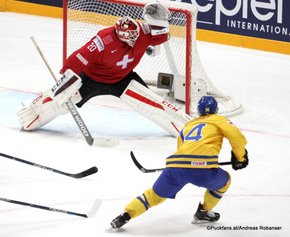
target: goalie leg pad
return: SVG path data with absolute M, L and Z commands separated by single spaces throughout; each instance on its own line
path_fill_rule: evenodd
M 82 84 L 81 80 L 73 71 L 68 69 L 64 74 L 64 75 L 56 84 L 53 88 L 45 92 L 35 99 L 32 102 L 28 107 L 25 107 L 18 111 L 17 114 L 19 122 L 23 130 L 33 130 L 38 128 L 46 124 L 51 121 L 59 115 L 64 114 L 68 112 L 65 103 L 70 99 L 75 103 L 79 102 L 81 99 L 80 95 L 78 91 Z
M 22 108 L 22 109 L 17 112 L 18 119 L 20 124 L 21 125 L 23 130 L 34 130 L 40 127 L 41 127 L 51 121 L 58 116 L 62 114 L 65 114 L 67 111 L 64 106 L 59 105 L 48 93 L 44 93 L 38 97 L 32 102 L 30 106 Z
M 137 111 L 163 128 L 168 131 L 172 136 L 178 136 L 180 131 L 184 126 L 191 118 L 186 114 L 180 111 L 177 107 L 173 105 L 169 102 L 163 99 L 157 95 L 149 89 L 143 86 L 133 79 L 123 93 L 120 98 Z

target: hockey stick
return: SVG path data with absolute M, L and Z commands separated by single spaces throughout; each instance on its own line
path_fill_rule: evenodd
M 98 168 L 94 166 L 86 170 L 76 174 L 67 173 L 56 169 L 45 166 L 25 160 L 9 155 L 2 153 L 0 153 L 0 156 L 13 160 L 24 163 L 30 165 L 31 165 L 35 167 L 47 170 L 53 172 L 63 175 L 75 178 L 77 179 L 85 177 L 95 173 L 98 171 Z
M 79 113 L 75 106 L 71 101 L 71 100 L 66 101 L 66 105 L 68 109 L 76 123 L 79 129 L 82 133 L 88 145 L 93 146 L 91 145 L 109 146 L 113 146 L 119 144 L 118 140 L 114 139 L 94 139 L 90 133 L 87 127 Z M 37 50 L 46 66 L 53 78 L 54 78 L 55 82 L 57 82 L 57 78 L 53 72 L 51 68 L 42 51 L 38 45 L 34 37 L 32 35 L 30 38 L 32 41 Z
M 87 214 L 83 214 L 65 210 L 53 208 L 53 207 L 44 206 L 36 204 L 19 201 L 5 198 L 0 197 L 0 201 L 2 201 L 20 205 L 27 206 L 31 207 L 45 210 L 50 211 L 58 212 L 71 215 L 78 216 L 86 218 L 89 218 L 95 215 L 99 208 L 101 204 L 101 200 L 97 199 L 94 203 L 92 207 L 88 213 Z
M 134 154 L 132 150 L 130 153 L 130 155 L 134 163 L 141 172 L 146 173 L 150 173 L 154 172 L 163 171 L 165 168 L 148 169 L 145 168 L 139 163 Z M 217 164 L 221 165 L 230 165 L 233 163 L 229 162 L 221 162 Z

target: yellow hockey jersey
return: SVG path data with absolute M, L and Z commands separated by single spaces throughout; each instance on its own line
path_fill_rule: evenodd
M 239 129 L 229 120 L 223 116 L 216 114 L 210 114 L 193 119 L 187 123 L 181 132 L 178 138 L 178 147 L 177 151 L 166 159 L 166 167 L 195 168 L 218 168 L 218 156 L 222 147 L 223 137 L 227 138 L 237 159 L 242 162 L 244 160 L 245 150 L 245 146 L 247 143 L 246 139 Z

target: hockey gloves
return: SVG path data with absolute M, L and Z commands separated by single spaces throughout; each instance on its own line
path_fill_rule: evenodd
M 234 153 L 233 152 L 232 150 L 231 153 L 231 158 L 232 168 L 235 170 L 243 169 L 243 168 L 247 167 L 249 161 L 248 157 L 248 153 L 246 149 L 245 150 L 245 157 L 244 155 L 245 160 L 242 162 L 238 161 Z
M 143 14 L 144 19 L 146 20 L 147 16 L 149 16 L 157 20 L 162 20 L 167 21 L 171 18 L 171 14 L 167 7 L 164 5 L 156 1 L 157 2 L 151 2 L 147 3 L 144 7 Z
M 162 33 L 168 33 L 169 31 L 169 21 L 171 17 L 171 14 L 167 7 L 156 1 L 157 2 L 153 2 L 147 3 L 144 7 L 142 18 L 151 26 L 155 26 L 158 27 L 164 31 L 166 31 Z M 152 29 L 151 32 L 152 34 Z

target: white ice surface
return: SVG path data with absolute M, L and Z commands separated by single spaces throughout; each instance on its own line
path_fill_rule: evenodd
M 230 119 L 243 130 L 248 140 L 247 148 L 249 153 L 250 164 L 247 169 L 235 172 L 229 167 L 223 167 L 232 174 L 232 185 L 215 210 L 221 213 L 221 221 L 212 225 L 191 225 L 190 222 L 199 202 L 203 197 L 204 190 L 193 186 L 187 186 L 180 192 L 175 200 L 169 200 L 128 223 L 120 233 L 106 233 L 111 220 L 121 212 L 126 204 L 151 186 L 159 174 L 143 174 L 134 165 L 128 153 L 133 150 L 140 161 L 147 168 L 163 168 L 165 157 L 175 151 L 175 140 L 166 132 L 117 100 L 110 97 L 102 97 L 89 102 L 79 111 L 94 137 L 113 137 L 120 138 L 120 144 L 114 148 L 88 147 L 70 115 L 65 115 L 55 120 L 37 132 L 21 132 L 15 113 L 21 106 L 21 102 L 28 103 L 41 92 L 51 87 L 54 82 L 32 43 L 29 37 L 33 35 L 37 40 L 53 70 L 57 73 L 61 66 L 62 27 L 61 20 L 1 12 L 0 19 L 0 152 L 71 173 L 77 173 L 94 165 L 99 168 L 98 173 L 83 179 L 77 180 L 1 157 L 0 162 L 0 197 L 13 199 L 86 214 L 96 198 L 102 199 L 102 206 L 94 217 L 89 219 L 17 205 L 0 201 L 0 237 L 103 236 L 174 236 L 178 237 L 201 236 L 290 236 L 289 222 L 290 216 L 290 157 L 289 153 L 290 141 L 290 56 L 199 42 L 198 47 L 202 62 L 209 76 L 217 87 L 226 94 L 233 96 L 244 105 L 244 112 Z M 226 141 L 220 156 L 220 161 L 227 161 L 230 157 L 230 147 Z M 281 230 L 260 230 L 260 226 L 281 227 Z M 248 230 L 219 230 L 223 228 L 233 228 L 238 226 Z M 250 230 L 251 226 L 259 230 Z

